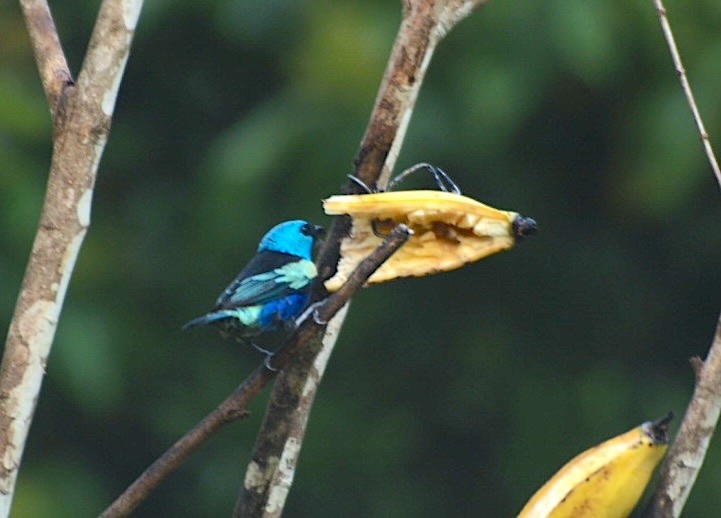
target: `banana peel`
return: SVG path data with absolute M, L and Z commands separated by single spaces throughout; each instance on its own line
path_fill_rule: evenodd
M 565 465 L 535 493 L 519 514 L 517 518 L 623 518 L 629 516 L 639 501 L 655 470 L 668 449 L 668 439 L 667 430 L 672 414 L 654 422 L 647 422 L 625 433 L 610 439 L 580 454 Z
M 325 282 L 326 289 L 331 292 L 339 289 L 360 262 L 382 242 L 384 235 L 401 222 L 407 224 L 413 233 L 410 239 L 370 277 L 367 284 L 377 284 L 401 277 L 422 276 L 455 269 L 512 247 L 519 238 L 535 233 L 537 226 L 535 221 L 521 216 L 515 212 L 496 209 L 460 194 L 430 190 L 412 190 L 356 195 L 335 195 L 323 201 L 324 212 L 329 215 L 350 215 L 352 219 L 351 235 L 342 241 L 339 261 L 336 274 Z

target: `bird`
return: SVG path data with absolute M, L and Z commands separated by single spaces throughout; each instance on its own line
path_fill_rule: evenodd
M 324 234 L 324 228 L 302 220 L 292 220 L 280 223 L 267 232 L 260 241 L 255 255 L 220 295 L 211 311 L 186 323 L 183 329 L 212 324 L 218 325 L 224 335 L 229 335 L 241 342 L 249 343 L 269 357 L 270 353 L 252 342 L 252 338 L 265 332 L 281 330 L 293 326 L 296 319 L 308 304 L 312 284 L 317 275 L 317 269 L 311 258 L 317 238 Z

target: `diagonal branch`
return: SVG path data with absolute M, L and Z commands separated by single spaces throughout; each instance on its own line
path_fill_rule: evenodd
M 180 439 L 137 478 L 101 515 L 104 518 L 127 516 L 141 504 L 158 486 L 169 475 L 174 471 L 201 445 L 224 426 L 248 415 L 248 405 L 275 376 L 277 372 L 288 366 L 295 357 L 303 352 L 313 340 L 323 332 L 327 321 L 333 318 L 345 305 L 376 269 L 410 238 L 410 229 L 404 225 L 399 225 L 379 247 L 359 265 L 355 272 L 342 288 L 324 301 L 303 321 L 284 346 L 273 356 L 273 366 L 276 371 L 272 371 L 261 365 L 213 411 Z
M 678 76 L 699 133 L 708 160 L 715 175 L 717 181 L 721 187 L 721 172 L 712 148 L 709 136 L 706 130 L 692 90 L 668 20 L 665 7 L 661 0 L 654 0 L 654 4 L 658 15 L 660 24 L 672 58 L 676 72 Z
M 703 463 L 712 437 L 715 431 L 721 412 L 721 317 L 720 315 L 713 341 L 705 361 L 701 362 L 697 358 L 691 359 L 696 375 L 695 390 L 675 440 L 663 465 L 655 491 L 644 513 L 645 517 L 676 517 L 680 516 Z M 671 30 L 664 5 L 661 0 L 653 0 L 655 5 L 663 33 L 668 45 L 673 62 L 695 122 L 708 160 L 719 184 L 721 187 L 721 173 L 693 94 Z
M 387 185 L 402 145 L 421 86 L 437 44 L 455 25 L 487 0 L 404 0 L 402 21 L 384 75 L 366 131 L 354 161 L 354 175 L 366 185 L 383 188 Z M 332 321 L 332 335 L 317 341 L 295 362 L 291 371 L 274 386 L 269 405 L 235 508 L 234 516 L 255 516 L 278 517 L 282 513 L 300 452 L 313 400 L 343 321 L 341 316 Z M 319 270 L 323 279 L 328 278 L 335 270 L 339 255 L 340 242 L 347 234 L 349 227 L 349 217 L 335 218 L 326 242 L 319 255 Z M 360 187 L 351 181 L 343 192 L 353 192 Z
M 143 0 L 105 0 L 101 6 L 77 85 L 73 86 L 47 4 L 41 0 L 24 0 L 22 5 L 47 97 L 50 103 L 55 125 L 52 159 L 42 214 L 6 341 L 0 376 L 0 518 L 8 515 L 11 506 L 17 475 L 66 291 L 78 254 L 89 225 L 92 195 L 98 165 L 108 136 L 117 93 Z

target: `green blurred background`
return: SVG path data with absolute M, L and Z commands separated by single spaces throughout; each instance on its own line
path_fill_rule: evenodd
M 694 385 L 688 357 L 705 354 L 713 335 L 721 298 L 721 203 L 664 43 L 652 2 L 576 0 L 532 2 L 494 0 L 461 24 L 441 45 L 432 61 L 397 168 L 425 160 L 445 168 L 471 197 L 536 218 L 542 231 L 511 251 L 447 274 L 392 283 L 363 291 L 355 299 L 315 405 L 286 516 L 511 516 L 563 462 L 588 446 L 672 410 L 682 416 Z M 155 0 L 145 5 L 119 97 L 112 132 L 99 172 L 91 228 L 71 282 L 18 483 L 15 517 L 92 516 L 106 506 L 152 461 L 227 394 L 260 362 L 258 355 L 221 339 L 211 328 L 184 333 L 179 326 L 205 310 L 248 259 L 265 230 L 283 219 L 300 217 L 327 224 L 319 200 L 338 191 L 350 171 L 400 19 L 400 2 L 373 0 L 215 0 L 203 2 Z M 51 126 L 46 105 L 18 5 L 0 5 L 0 324 L 7 329 L 36 227 L 49 164 Z M 141 507 L 136 516 L 228 516 L 232 508 L 264 409 L 265 398 L 255 402 L 249 420 L 228 427 L 198 452 Z M 721 147 L 721 2 L 699 0 L 666 5 L 713 141 Z M 99 2 L 52 2 L 56 20 L 73 72 L 77 74 Z M 721 507 L 721 447 L 713 443 L 685 516 L 707 516 Z

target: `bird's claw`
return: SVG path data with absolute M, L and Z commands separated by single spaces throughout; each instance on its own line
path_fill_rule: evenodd
M 313 321 L 317 324 L 322 326 L 327 324 L 327 322 L 322 322 L 317 316 L 317 310 L 325 301 L 325 299 L 314 303 L 308 306 L 300 316 L 295 320 L 295 325 L 298 326 L 304 321 L 312 315 Z
M 251 345 L 258 351 L 265 356 L 264 362 L 264 366 L 270 371 L 274 372 L 278 372 L 278 369 L 274 368 L 270 363 L 275 354 L 272 352 L 251 342 Z
M 264 365 L 266 369 L 272 372 L 278 372 L 279 370 L 275 368 L 271 365 L 271 361 L 274 356 L 275 356 L 274 353 L 270 353 L 265 356 L 264 363 Z
M 317 307 L 316 309 L 315 307 L 313 310 L 312 316 L 313 320 L 317 325 L 322 326 L 326 326 L 329 322 L 320 318 Z

